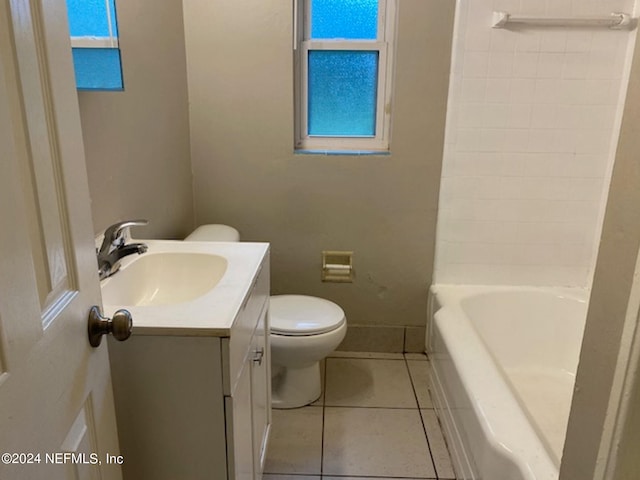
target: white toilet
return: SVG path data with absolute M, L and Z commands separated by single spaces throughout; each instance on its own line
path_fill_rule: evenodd
M 272 374 L 272 403 L 275 408 L 294 408 L 307 405 L 318 399 L 321 394 L 321 382 L 319 362 L 333 351 L 345 337 L 347 326 L 343 310 L 333 302 L 316 297 L 299 295 L 271 295 L 270 304 Z
M 321 383 L 319 362 L 334 350 L 345 337 L 347 326 L 344 311 L 336 304 L 328 300 L 310 296 L 298 295 L 275 295 L 270 297 L 271 354 L 272 402 L 273 408 L 294 408 L 308 405 L 321 396 Z M 224 225 L 202 225 L 186 237 L 185 241 L 239 241 L 239 233 L 235 228 Z

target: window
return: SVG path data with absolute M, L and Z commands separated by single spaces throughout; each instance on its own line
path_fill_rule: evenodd
M 391 82 L 393 43 L 396 0 L 300 0 L 296 14 L 296 134 L 295 145 L 298 150 L 367 151 L 386 151 L 389 146 Z
M 67 0 L 67 4 L 72 51 L 76 78 L 76 85 L 79 90 L 123 90 L 123 84 L 116 17 L 115 0 Z

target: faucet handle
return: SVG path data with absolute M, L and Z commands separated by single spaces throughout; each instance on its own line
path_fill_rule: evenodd
M 148 225 L 149 222 L 145 219 L 138 219 L 134 220 L 128 220 L 116 223 L 110 226 L 105 230 L 104 239 L 100 250 L 107 249 L 111 246 L 116 247 L 122 246 L 124 242 L 123 231 L 132 226 L 143 226 Z

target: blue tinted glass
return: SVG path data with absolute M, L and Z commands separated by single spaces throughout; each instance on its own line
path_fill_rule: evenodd
M 349 51 L 315 50 L 309 51 L 308 66 L 308 134 L 319 136 L 375 136 L 378 57 L 378 51 Z
M 70 34 L 72 36 L 88 36 L 109 37 L 109 25 L 107 19 L 107 12 L 105 0 L 67 0 Z
M 120 52 L 118 49 L 106 48 L 73 48 L 73 59 L 74 63 L 77 88 L 83 90 L 123 90 L 123 85 L 120 58 Z
M 342 38 L 347 39 L 377 39 L 378 0 L 312 0 L 311 9 L 311 39 L 319 39 Z

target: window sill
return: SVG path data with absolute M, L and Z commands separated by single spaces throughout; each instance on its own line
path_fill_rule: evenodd
M 294 149 L 294 155 L 314 155 L 337 156 L 390 156 L 390 151 L 360 150 L 333 150 L 311 149 Z

